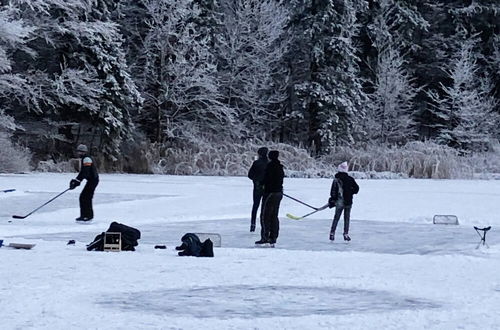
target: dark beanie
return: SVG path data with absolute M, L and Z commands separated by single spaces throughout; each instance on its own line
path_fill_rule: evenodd
M 275 150 L 271 150 L 273 151 L 270 151 L 268 155 L 269 159 L 273 160 L 277 160 L 279 156 L 279 151 Z
M 262 147 L 260 148 L 259 148 L 257 152 L 259 156 L 264 158 L 267 157 L 268 152 L 268 148 L 266 147 Z

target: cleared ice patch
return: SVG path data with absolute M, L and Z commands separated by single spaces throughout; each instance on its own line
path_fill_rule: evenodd
M 165 316 L 230 319 L 231 318 L 242 318 L 246 319 L 274 317 L 294 317 L 314 314 L 319 315 L 337 315 L 361 313 L 373 313 L 397 310 L 412 310 L 441 308 L 440 304 L 419 298 L 406 297 L 383 291 L 349 289 L 334 287 L 280 286 L 224 286 L 169 289 L 164 290 L 129 293 L 101 298 L 97 303 L 105 307 L 114 308 L 124 311 L 153 313 Z

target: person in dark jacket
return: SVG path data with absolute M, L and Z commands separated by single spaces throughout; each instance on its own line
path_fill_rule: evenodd
M 262 147 L 257 150 L 258 155 L 258 159 L 253 162 L 251 167 L 248 173 L 248 178 L 253 181 L 253 205 L 251 213 L 251 219 L 250 232 L 254 232 L 256 225 L 256 218 L 258 209 L 260 204 L 263 197 L 264 191 L 263 181 L 266 167 L 269 161 L 267 156 L 268 148 Z
M 80 203 L 80 217 L 76 218 L 76 221 L 86 222 L 92 220 L 94 216 L 92 202 L 94 192 L 99 182 L 99 176 L 95 165 L 92 159 L 89 155 L 87 146 L 81 143 L 76 150 L 77 155 L 81 158 L 81 162 L 80 171 L 76 179 L 72 179 L 70 182 L 70 189 L 74 189 L 81 184 L 84 179 L 88 180 L 80 195 L 79 201 Z
M 261 232 L 261 239 L 254 244 L 261 244 L 270 243 L 272 247 L 276 242 L 279 232 L 279 221 L 278 217 L 280 204 L 283 196 L 283 185 L 284 173 L 283 166 L 278 159 L 279 155 L 279 151 L 273 150 L 268 154 L 270 161 L 266 168 L 263 181 L 264 187 L 264 200 L 262 217 L 263 221 L 262 220 L 263 229 Z
M 343 237 L 345 241 L 350 241 L 349 232 L 350 214 L 353 202 L 353 195 L 359 193 L 359 186 L 353 178 L 347 174 L 348 170 L 348 166 L 347 162 L 343 162 L 338 167 L 338 173 L 336 174 L 331 187 L 330 196 L 328 203 L 330 208 L 336 207 L 335 213 L 330 232 L 329 240 L 333 241 L 334 240 L 336 228 L 343 211 L 344 214 L 344 226 Z

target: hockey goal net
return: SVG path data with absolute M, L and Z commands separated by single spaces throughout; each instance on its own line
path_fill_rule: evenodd
M 458 218 L 456 215 L 434 215 L 433 220 L 433 224 L 437 224 L 454 225 L 459 225 Z
M 212 242 L 214 247 L 221 247 L 221 235 L 217 233 L 193 233 L 196 234 L 202 243 L 207 239 L 210 239 Z

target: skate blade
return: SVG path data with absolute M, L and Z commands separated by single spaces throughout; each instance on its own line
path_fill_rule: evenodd
M 274 248 L 275 246 L 274 244 L 266 243 L 264 244 L 255 244 L 255 247 L 258 248 Z
M 93 220 L 83 221 L 79 221 L 75 220 L 76 223 L 84 225 L 88 225 L 93 223 Z

